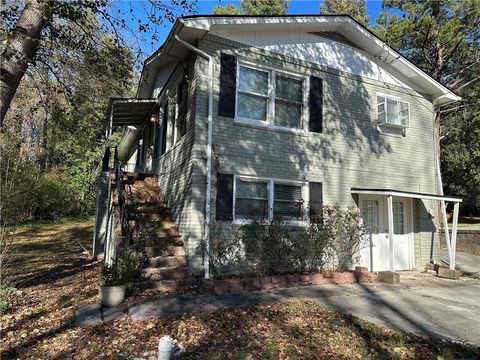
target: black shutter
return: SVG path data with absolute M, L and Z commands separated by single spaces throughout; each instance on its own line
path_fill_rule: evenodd
M 177 92 L 178 117 L 178 130 L 181 138 L 186 132 L 186 120 L 188 100 L 188 80 L 189 76 L 188 69 L 189 71 L 188 64 L 183 71 L 182 79 L 178 87 Z
M 221 62 L 220 77 L 220 89 L 218 107 L 218 115 L 231 118 L 234 118 L 235 114 L 236 73 L 236 57 L 232 55 L 221 53 L 220 64 Z
M 168 117 L 168 101 L 167 101 L 163 108 L 162 124 L 162 128 L 161 133 L 162 133 L 161 138 L 161 151 L 160 155 L 163 155 L 166 151 L 167 130 L 168 126 L 167 127 Z
M 311 132 L 322 133 L 323 117 L 323 88 L 322 79 L 317 77 L 311 76 L 310 79 L 309 107 L 309 131 Z
M 157 120 L 155 124 L 154 146 L 154 154 L 153 158 L 156 159 L 158 159 L 160 154 L 160 150 L 161 134 L 161 126 L 157 116 Z
M 234 179 L 232 174 L 225 174 L 217 173 L 217 182 L 216 189 L 217 187 L 216 206 L 216 220 L 233 220 L 233 183 Z
M 323 210 L 322 187 L 322 183 L 316 182 L 309 182 L 310 209 L 310 221 L 314 223 L 320 223 L 322 220 Z

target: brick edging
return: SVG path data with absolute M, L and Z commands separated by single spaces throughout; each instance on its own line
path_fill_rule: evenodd
M 334 272 L 330 275 L 326 275 L 321 273 L 314 273 L 306 275 L 297 274 L 287 275 L 276 275 L 265 277 L 253 277 L 226 279 L 202 279 L 200 283 L 199 290 L 203 293 L 212 293 L 218 295 L 229 293 L 233 293 L 256 290 L 269 290 L 279 288 L 284 288 L 302 286 L 332 284 L 346 284 L 376 282 L 378 279 L 378 275 L 369 271 L 364 267 L 356 267 L 355 271 L 341 272 Z

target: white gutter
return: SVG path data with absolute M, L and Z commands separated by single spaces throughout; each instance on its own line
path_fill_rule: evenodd
M 207 280 L 210 276 L 209 271 L 210 232 L 210 222 L 211 210 L 210 206 L 211 198 L 211 179 L 212 157 L 212 140 L 213 116 L 212 118 L 213 110 L 213 61 L 211 56 L 183 40 L 175 33 L 175 40 L 197 54 L 206 59 L 209 63 L 208 99 L 208 113 L 207 122 L 208 126 L 207 135 L 207 146 L 206 150 L 207 160 L 206 188 L 205 197 L 205 211 L 204 234 L 205 245 L 204 264 L 204 275 Z M 178 20 L 183 23 L 183 19 Z

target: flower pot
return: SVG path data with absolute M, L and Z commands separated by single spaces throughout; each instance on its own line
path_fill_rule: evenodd
M 126 285 L 121 285 L 119 286 L 99 286 L 99 292 L 100 302 L 103 307 L 114 307 L 120 304 L 124 301 L 125 297 L 126 289 Z

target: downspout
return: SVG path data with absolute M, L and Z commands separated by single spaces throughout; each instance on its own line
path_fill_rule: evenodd
M 212 115 L 213 111 L 213 61 L 211 56 L 183 40 L 175 33 L 175 40 L 200 56 L 206 59 L 209 63 L 208 99 L 208 113 L 207 122 L 208 126 L 207 135 L 207 146 L 206 148 L 207 164 L 205 201 L 205 211 L 204 234 L 205 247 L 204 260 L 204 277 L 208 279 L 210 277 L 209 270 L 210 234 L 210 222 L 211 210 L 210 206 L 211 198 L 211 179 L 212 157 L 212 137 L 213 119 Z M 182 19 L 179 20 L 183 23 Z

